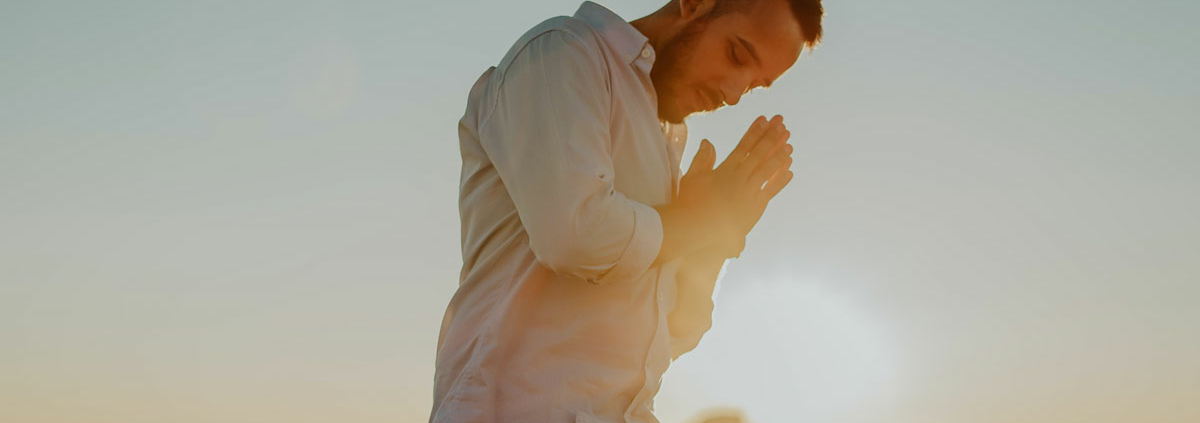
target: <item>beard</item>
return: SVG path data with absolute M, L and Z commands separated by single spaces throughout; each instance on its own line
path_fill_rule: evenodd
M 684 80 L 685 68 L 684 64 L 693 56 L 697 37 L 707 26 L 707 20 L 697 20 L 690 22 L 677 34 L 664 42 L 650 73 L 657 99 L 657 110 L 659 119 L 674 124 L 682 123 L 686 117 L 696 111 L 688 109 L 681 105 L 683 96 L 689 92 L 681 86 Z

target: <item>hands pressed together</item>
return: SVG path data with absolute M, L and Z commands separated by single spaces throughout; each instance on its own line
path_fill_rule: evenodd
M 691 213 L 695 213 L 704 227 L 694 229 L 706 232 L 702 238 L 707 244 L 706 249 L 717 252 L 724 257 L 738 257 L 745 246 L 745 237 L 762 215 L 766 206 L 792 179 L 793 173 L 789 170 L 793 148 L 787 141 L 791 135 L 777 114 L 769 120 L 761 116 L 756 119 L 729 156 L 714 169 L 716 154 L 714 147 L 707 139 L 703 140 L 689 169 L 681 178 L 674 204 Z

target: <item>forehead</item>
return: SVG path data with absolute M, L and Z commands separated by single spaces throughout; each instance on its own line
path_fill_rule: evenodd
M 762 68 L 773 77 L 782 73 L 792 66 L 798 58 L 803 47 L 802 35 L 799 24 L 793 15 L 786 0 L 761 0 L 753 2 L 742 10 L 737 10 L 717 18 L 713 24 L 723 36 L 733 39 L 740 37 L 754 47 L 758 56 L 762 62 Z

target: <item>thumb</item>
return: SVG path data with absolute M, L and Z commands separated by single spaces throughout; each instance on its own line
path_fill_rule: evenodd
M 712 170 L 715 160 L 715 149 L 711 143 L 706 139 L 703 139 L 688 171 L 688 173 L 692 173 Z

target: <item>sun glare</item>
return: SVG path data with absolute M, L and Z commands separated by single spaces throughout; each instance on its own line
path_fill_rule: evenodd
M 671 376 L 698 382 L 704 391 L 689 393 L 694 403 L 743 408 L 752 422 L 831 421 L 852 420 L 887 400 L 891 394 L 895 362 L 885 325 L 865 312 L 852 296 L 838 290 L 838 284 L 827 280 L 777 276 L 769 283 L 746 283 L 751 281 L 726 280 L 725 294 L 720 294 L 713 328 L 690 361 L 679 361 Z M 731 288 L 729 284 L 742 284 L 746 287 Z

